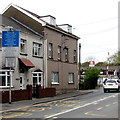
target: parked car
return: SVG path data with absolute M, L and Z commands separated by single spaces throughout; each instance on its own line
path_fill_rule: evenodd
M 108 78 L 106 79 L 105 79 L 103 83 L 103 89 L 105 94 L 108 90 L 108 92 L 111 90 L 115 90 L 119 92 L 120 90 L 120 80 L 117 78 L 111 78 L 113 79 Z

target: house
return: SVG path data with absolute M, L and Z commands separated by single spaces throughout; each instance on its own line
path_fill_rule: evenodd
M 35 85 L 36 84 L 35 81 L 38 81 L 38 84 L 42 84 L 43 82 L 43 37 L 42 35 L 37 33 L 30 28 L 16 21 L 9 17 L 6 17 L 1 15 L 0 18 L 1 21 L 2 19 L 2 23 L 0 26 L 0 44 L 2 40 L 2 31 L 9 31 L 8 26 L 12 26 L 14 29 L 15 32 L 16 30 L 20 32 L 20 42 L 19 53 L 19 57 L 17 58 L 15 58 L 16 65 L 15 66 L 11 71 L 11 83 L 12 89 L 16 90 L 17 89 L 26 89 L 26 85 L 29 84 Z M 6 67 L 5 62 L 6 59 L 3 54 L 2 47 L 0 47 L 0 79 L 2 80 L 0 83 L 0 89 L 1 87 L 3 91 L 5 90 L 9 90 L 10 80 L 10 69 Z
M 32 84 L 35 88 L 36 84 L 41 84 L 41 86 L 45 88 L 49 87 L 56 88 L 56 90 L 61 92 L 61 91 L 78 89 L 78 70 L 77 66 L 78 54 L 78 41 L 80 38 L 72 33 L 72 26 L 68 24 L 57 25 L 56 22 L 56 18 L 50 15 L 44 16 L 40 16 L 36 14 L 22 8 L 16 5 L 12 4 L 11 4 L 2 12 L 2 16 L 6 17 L 14 22 L 11 22 L 7 21 L 5 25 L 6 26 L 13 26 L 13 28 L 19 30 L 20 32 L 20 50 L 19 57 L 16 61 L 16 65 L 14 71 L 13 69 L 13 74 L 14 74 L 12 79 L 13 85 L 14 83 L 13 89 L 24 89 L 24 87 L 28 84 Z M 1 67 L 1 71 L 3 71 L 3 64 Z M 3 26 L 4 21 L 4 19 L 2 22 Z M 6 27 L 2 27 L 2 29 L 5 28 Z

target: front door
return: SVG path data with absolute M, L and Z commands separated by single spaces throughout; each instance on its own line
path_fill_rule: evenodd
M 40 72 L 33 72 L 32 77 L 33 75 L 33 86 L 32 91 L 33 97 L 36 97 L 36 85 L 41 85 L 42 81 L 42 73 Z
M 20 76 L 20 89 L 25 89 L 24 82 L 25 78 L 23 72 Z

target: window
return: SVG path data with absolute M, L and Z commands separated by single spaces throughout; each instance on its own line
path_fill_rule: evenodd
M 58 72 L 52 72 L 51 75 L 51 83 L 54 84 L 59 84 L 59 76 Z
M 26 40 L 22 39 L 21 38 L 20 45 L 20 52 L 22 53 L 26 53 Z
M 42 57 L 42 44 L 34 43 L 33 44 L 33 56 Z
M 74 73 L 69 73 L 68 76 L 68 83 L 74 83 Z
M 61 46 L 58 46 L 58 60 L 61 60 Z
M 10 85 L 10 71 L 0 71 L 0 87 L 9 87 Z M 11 77 L 12 77 L 12 71 L 11 73 Z M 11 79 L 11 80 L 12 80 L 13 79 Z M 12 84 L 12 81 L 11 82 Z M 12 86 L 12 85 L 11 84 L 11 86 Z
M 49 58 L 53 58 L 53 44 L 51 43 L 49 43 L 48 50 L 48 56 Z
M 2 38 L 0 33 L 0 51 L 2 47 Z
M 77 54 L 75 49 L 74 51 L 73 60 L 75 64 L 77 61 Z
M 69 61 L 68 56 L 68 48 L 63 49 L 65 50 L 65 62 L 68 62 Z
M 41 84 L 42 86 L 42 73 L 40 72 L 33 72 L 33 87 L 35 87 L 37 85 Z

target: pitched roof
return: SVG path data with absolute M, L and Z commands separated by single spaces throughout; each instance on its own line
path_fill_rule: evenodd
M 25 9 L 14 4 L 11 4 L 7 6 L 6 9 L 4 9 L 2 13 L 3 15 L 11 17 L 11 16 L 18 20 L 24 24 L 28 26 L 34 30 L 38 32 L 43 35 L 43 27 L 47 27 L 56 31 L 60 32 L 76 39 L 80 39 L 79 37 L 71 33 L 67 32 L 61 28 L 56 25 L 56 26 L 50 24 L 39 18 L 43 17 L 41 16 L 40 16 L 32 12 Z M 25 22 L 28 21 L 30 22 Z M 23 16 L 23 20 L 22 18 Z M 38 26 L 39 24 L 39 28 Z

